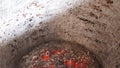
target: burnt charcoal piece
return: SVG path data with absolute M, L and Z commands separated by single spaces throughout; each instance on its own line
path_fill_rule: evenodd
M 23 56 L 21 60 L 20 61 L 20 68 L 99 68 L 98 64 L 95 59 L 90 53 L 89 51 L 79 45 L 75 44 L 70 44 L 65 42 L 59 43 L 61 42 L 50 42 L 48 43 L 42 44 L 35 48 L 27 55 Z

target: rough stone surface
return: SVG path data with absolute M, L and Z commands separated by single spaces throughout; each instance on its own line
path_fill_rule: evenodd
M 103 67 L 104 68 L 120 68 L 120 5 L 120 1 L 118 0 L 67 0 L 36 0 L 38 1 L 34 0 L 29 1 L 29 0 L 24 1 L 20 0 L 12 0 L 14 1 L 8 0 L 3 0 L 5 1 L 0 0 L 0 28 L 0 68 L 15 68 L 15 66 L 20 57 L 24 55 L 28 52 L 35 46 L 46 41 L 55 40 L 59 39 L 62 40 L 74 42 L 81 44 L 86 48 L 95 54 L 98 60 L 102 63 Z

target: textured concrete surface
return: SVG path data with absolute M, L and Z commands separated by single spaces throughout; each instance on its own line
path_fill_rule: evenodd
M 17 68 L 15 67 L 17 63 L 17 62 L 20 58 L 22 56 L 31 50 L 33 47 L 38 45 L 46 41 L 53 40 L 57 40 L 57 39 L 74 42 L 81 44 L 86 48 L 93 52 L 97 58 L 103 66 L 103 68 L 120 68 L 120 5 L 120 1 L 118 0 L 67 0 L 38 0 L 30 0 L 32 1 L 27 0 L 25 1 L 15 0 L 7 2 L 9 0 L 3 0 L 5 1 L 0 0 L 1 5 L 0 6 L 1 7 L 0 12 L 0 68 Z

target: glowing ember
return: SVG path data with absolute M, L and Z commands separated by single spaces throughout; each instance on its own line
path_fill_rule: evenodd
M 90 57 L 89 52 L 90 51 L 85 51 L 84 48 L 72 48 L 67 45 L 68 46 L 67 47 L 63 47 L 66 46 L 66 44 L 60 44 L 62 45 L 54 44 L 54 46 L 51 42 L 50 45 L 46 44 L 47 45 L 42 45 L 45 47 L 39 47 L 35 48 L 31 53 L 30 51 L 30 55 L 22 60 L 24 60 L 25 61 L 21 61 L 21 68 L 97 68 L 95 64 L 94 66 L 94 60 Z

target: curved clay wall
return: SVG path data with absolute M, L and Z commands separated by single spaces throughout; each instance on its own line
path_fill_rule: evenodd
M 0 68 L 16 68 L 18 60 L 24 55 L 30 51 L 31 49 L 40 44 L 48 41 L 61 40 L 63 40 L 80 44 L 84 47 L 92 52 L 96 57 L 98 61 L 102 64 L 103 68 L 120 68 L 120 5 L 120 1 L 118 0 L 74 0 L 76 1 L 68 0 L 57 0 L 59 1 L 51 0 L 47 0 L 47 2 L 43 5 L 39 4 L 39 2 L 37 2 L 31 1 L 30 3 L 26 0 L 26 2 L 25 3 L 19 2 L 18 6 L 23 8 L 19 8 L 9 14 L 11 15 L 6 17 L 3 15 L 7 15 L 7 13 L 1 13 L 1 19 L 2 24 L 0 24 Z M 2 2 L 1 0 L 1 4 L 4 5 L 4 1 Z M 2 7 L 1 12 L 3 9 L 5 10 L 2 5 Z M 21 6 L 21 4 L 25 4 L 26 5 Z M 42 9 L 44 10 L 42 14 Z M 19 11 L 24 11 L 22 12 L 17 12 Z M 62 6 L 63 7 L 58 7 L 58 6 Z M 38 13 L 41 11 L 41 14 Z M 13 9 L 11 8 L 11 10 L 15 10 Z M 5 12 L 9 12 L 9 10 L 7 11 Z M 43 3 L 45 2 L 40 2 Z M 34 14 L 29 14 L 32 13 Z

